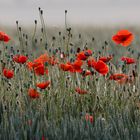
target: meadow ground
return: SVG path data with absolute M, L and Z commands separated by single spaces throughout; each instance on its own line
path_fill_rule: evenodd
M 71 29 L 65 30 L 65 28 L 45 28 L 44 26 L 31 29 L 23 27 L 21 29 L 19 24 L 17 24 L 17 29 L 5 29 L 6 33 L 10 36 L 11 40 L 7 43 L 1 41 L 0 44 L 0 65 L 1 70 L 0 79 L 0 139 L 3 140 L 95 140 L 140 140 L 140 134 L 140 83 L 139 79 L 140 77 L 140 65 L 139 61 L 140 57 L 140 31 L 139 27 L 119 27 L 115 28 L 107 27 L 87 27 L 72 27 Z M 112 40 L 112 36 L 120 29 L 126 29 L 130 31 L 134 34 L 134 40 L 127 48 L 120 45 L 116 45 Z M 107 57 L 111 56 L 111 60 L 105 63 L 110 70 L 105 75 L 94 67 L 93 68 L 87 67 L 87 62 L 90 58 L 94 58 L 97 62 L 102 56 Z M 77 54 L 88 49 L 92 50 L 92 56 L 86 53 L 86 60 L 81 61 L 76 64 Z M 113 74 L 123 74 L 127 75 L 127 80 L 125 79 L 111 80 L 110 76 Z M 125 56 L 126 57 L 135 58 L 135 63 L 128 65 L 126 61 L 120 59 Z M 9 76 L 8 74 L 3 72 L 4 68 L 10 70 L 15 74 Z M 23 59 L 19 60 L 20 55 L 25 55 L 27 60 L 22 63 Z M 68 67 L 64 67 L 69 60 Z M 42 84 L 45 81 L 49 82 L 47 86 L 45 82 Z M 42 83 L 41 86 L 36 85 Z

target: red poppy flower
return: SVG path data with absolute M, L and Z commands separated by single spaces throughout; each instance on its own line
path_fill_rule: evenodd
M 48 61 L 49 60 L 49 56 L 47 54 L 44 54 L 40 55 L 36 60 L 35 58 L 34 63 L 44 63 Z
M 79 52 L 77 55 L 77 59 L 84 60 L 85 60 L 89 57 L 85 56 L 85 54 L 82 50 L 82 52 Z
M 121 84 L 127 83 L 128 81 L 128 76 L 125 74 L 114 74 L 109 77 L 110 80 L 114 80 Z
M 37 83 L 36 86 L 38 87 L 42 89 L 43 89 L 47 88 L 50 84 L 50 81 L 45 81 L 47 82 Z
M 14 74 L 13 70 L 11 70 L 4 68 L 3 71 L 3 75 L 8 79 L 9 79 L 13 78 Z
M 83 90 L 78 87 L 74 90 L 79 94 L 86 94 L 89 93 L 85 90 Z
M 111 80 L 115 80 L 116 81 L 121 79 L 125 77 L 129 77 L 125 74 L 113 74 L 108 78 Z
M 29 70 L 32 70 L 33 68 L 34 63 L 32 62 L 27 62 L 26 65 Z
M 92 51 L 89 49 L 87 50 L 84 51 L 84 52 L 86 56 L 91 56 L 92 55 Z
M 93 55 L 92 54 L 92 51 L 90 50 L 84 50 L 86 51 L 79 52 L 77 55 L 77 59 L 82 60 L 87 60 L 89 56 Z
M 109 57 L 101 57 L 98 59 L 106 63 L 110 61 L 113 57 L 111 56 L 107 56 Z
M 64 63 L 60 64 L 60 68 L 64 71 L 72 71 L 73 69 L 72 65 L 70 64 L 72 63 L 67 62 L 66 64 L 62 64 Z
M 41 140 L 45 140 L 45 137 L 43 135 Z
M 29 62 L 28 61 L 27 66 L 29 69 L 29 70 L 33 70 L 34 71 L 36 75 L 40 76 L 46 74 L 48 74 L 48 69 L 46 68 L 45 67 L 43 63 L 38 63 L 40 62 L 37 63 Z
M 134 38 L 134 35 L 130 32 L 127 30 L 121 30 L 117 32 L 117 34 L 112 37 L 112 39 L 116 44 L 120 44 L 125 47 L 128 47 L 126 46 L 130 45 Z
M 82 67 L 83 63 L 81 60 L 76 60 L 75 62 L 70 65 L 72 65 L 72 69 L 69 71 L 74 72 L 82 72 L 81 65 Z
M 90 58 L 87 62 L 88 67 L 93 67 L 96 63 L 96 62 L 94 58 Z
M 43 64 L 41 63 L 37 63 L 33 65 L 34 69 L 34 72 L 38 75 L 44 75 L 45 71 L 45 68 Z
M 88 122 L 93 123 L 94 119 L 92 118 L 94 117 L 88 114 L 85 115 L 85 120 Z
M 22 55 L 17 55 L 13 56 L 13 59 L 15 62 L 23 64 L 26 63 L 26 62 L 28 58 L 26 56 Z
M 44 64 L 40 64 L 42 63 L 38 64 L 37 66 L 34 66 L 34 71 L 36 75 L 40 76 L 46 74 L 48 74 L 48 70 L 49 69 L 45 68 Z
M 103 75 L 106 75 L 109 71 L 109 69 L 107 65 L 105 65 L 107 64 L 100 60 L 98 61 L 95 63 L 94 62 L 93 68 L 98 72 Z
M 121 60 L 125 62 L 127 63 L 125 64 L 132 64 L 136 62 L 134 58 L 124 57 L 122 57 Z
M 6 34 L 4 32 L 0 31 L 0 41 L 8 42 L 10 39 L 10 37 Z
M 28 94 L 31 98 L 36 99 L 34 98 L 39 98 L 40 96 L 39 92 L 36 91 L 36 89 L 31 88 L 28 90 Z

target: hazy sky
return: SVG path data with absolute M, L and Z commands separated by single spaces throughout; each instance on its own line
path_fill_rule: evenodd
M 44 11 L 44 13 L 45 21 L 50 25 L 51 25 L 55 26 L 59 24 L 62 25 L 64 24 L 64 10 L 67 9 L 68 11 L 68 22 L 71 24 L 84 24 L 82 25 L 91 24 L 98 24 L 102 25 L 109 24 L 116 24 L 123 23 L 132 24 L 136 24 L 140 23 L 140 0 L 0 0 L 0 24 L 6 24 L 14 26 L 15 25 L 15 21 L 18 20 L 23 24 L 32 24 L 34 20 L 35 19 L 39 19 L 38 10 L 39 5 Z

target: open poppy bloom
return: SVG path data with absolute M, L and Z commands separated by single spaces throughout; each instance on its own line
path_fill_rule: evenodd
M 48 69 L 46 67 L 46 70 L 44 64 L 40 63 L 35 64 L 33 65 L 33 69 L 36 75 L 40 76 L 46 74 L 48 74 Z
M 8 79 L 9 79 L 13 78 L 14 74 L 13 70 L 11 70 L 4 68 L 3 71 L 3 75 Z
M 33 66 L 34 72 L 38 75 L 44 75 L 45 69 L 44 64 L 40 63 L 35 63 Z
M 98 59 L 106 63 L 110 61 L 113 57 L 111 56 L 107 56 L 109 57 L 101 57 Z
M 36 86 L 40 88 L 40 89 L 44 89 L 48 87 L 50 85 L 50 81 L 46 81 L 46 82 L 37 83 Z
M 90 58 L 87 62 L 88 67 L 93 67 L 96 63 L 96 62 L 94 58 Z
M 26 62 L 28 58 L 26 56 L 22 55 L 15 55 L 14 57 L 13 55 L 13 60 L 17 63 L 23 64 L 26 63 Z
M 72 71 L 73 69 L 73 68 L 70 62 L 65 63 L 67 64 L 62 64 L 64 63 L 60 64 L 60 68 L 64 71 Z
M 127 63 L 125 64 L 132 64 L 136 62 L 134 58 L 124 57 L 122 57 L 121 60 L 125 62 Z
M 26 65 L 29 70 L 32 70 L 33 68 L 34 63 L 32 62 L 27 62 Z
M 45 53 L 45 54 L 40 55 L 40 56 L 32 62 L 36 63 L 44 63 L 48 61 L 49 60 L 49 56 Z
M 33 98 L 33 99 L 41 97 L 40 96 L 40 94 L 35 90 L 37 89 L 30 88 L 28 91 L 28 93 L 29 97 Z
M 126 46 L 130 45 L 134 38 L 134 35 L 130 32 L 127 30 L 121 30 L 117 32 L 117 34 L 112 37 L 112 39 L 116 44 L 120 44 L 125 47 L 128 47 Z
M 108 78 L 111 80 L 117 81 L 118 83 L 123 84 L 128 82 L 128 75 L 124 74 L 113 74 Z
M 92 123 L 93 123 L 94 119 L 93 120 L 93 116 L 92 116 L 87 113 L 86 112 L 85 119 L 86 121 Z
M 4 32 L 0 31 L 0 41 L 8 42 L 10 39 L 10 37 L 6 34 Z
M 34 71 L 36 75 L 40 76 L 46 74 L 48 74 L 48 70 L 49 69 L 45 68 L 44 64 L 40 62 L 36 63 L 32 62 L 28 62 L 27 65 L 27 66 L 29 70 L 33 70 Z
M 77 59 L 82 60 L 87 60 L 89 56 L 93 55 L 92 54 L 92 51 L 90 50 L 84 50 L 86 51 L 79 52 L 77 55 Z
M 109 69 L 107 65 L 105 65 L 107 64 L 102 61 L 100 60 L 96 62 L 93 66 L 94 69 L 98 72 L 103 75 L 106 75 L 109 71 Z
M 125 74 L 113 74 L 108 78 L 111 80 L 115 80 L 116 81 L 121 79 L 125 77 L 129 77 Z
M 75 60 L 75 62 L 70 65 L 72 65 L 72 69 L 69 71 L 74 72 L 82 72 L 82 68 L 81 67 L 83 64 L 84 63 L 80 60 Z
M 89 93 L 85 90 L 83 90 L 78 87 L 74 90 L 79 94 L 86 94 Z

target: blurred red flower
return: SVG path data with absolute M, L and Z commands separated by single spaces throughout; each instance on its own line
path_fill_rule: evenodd
M 10 37 L 6 34 L 4 32 L 0 31 L 0 41 L 8 42 L 10 39 Z
M 48 69 L 46 68 L 45 67 L 43 63 L 39 62 L 33 63 L 35 62 L 29 62 L 28 61 L 27 66 L 29 70 L 34 70 L 35 74 L 39 76 L 46 74 L 48 74 Z
M 35 63 L 33 66 L 34 72 L 38 75 L 44 75 L 45 71 L 45 67 L 44 64 L 40 63 Z
M 86 94 L 89 93 L 85 90 L 81 89 L 78 87 L 74 90 L 79 94 Z
M 41 140 L 45 140 L 45 137 L 43 135 Z
M 3 75 L 8 79 L 9 79 L 13 78 L 14 74 L 13 70 L 11 70 L 4 68 L 3 71 Z
M 132 64 L 136 62 L 137 61 L 133 58 L 126 57 L 122 57 L 121 60 L 125 62 L 127 63 L 125 64 Z
M 48 61 L 49 59 L 48 53 L 47 55 L 46 53 L 41 55 L 32 62 L 36 63 L 44 63 Z
M 29 70 L 32 70 L 33 68 L 34 63 L 32 62 L 27 62 L 26 65 Z
M 94 119 L 93 120 L 93 116 L 92 116 L 87 113 L 85 116 L 85 120 L 88 122 L 93 123 Z
M 26 62 L 28 58 L 29 57 L 27 57 L 23 55 L 17 55 L 13 56 L 13 61 L 14 61 L 18 63 L 22 64 L 26 63 Z
M 65 63 L 67 64 L 62 64 L 64 63 L 60 64 L 60 68 L 64 71 L 72 71 L 73 69 L 73 68 L 70 62 Z
M 125 77 L 129 77 L 125 74 L 113 74 L 108 78 L 111 80 L 115 80 L 116 81 L 121 79 Z
M 106 75 L 109 71 L 109 67 L 106 65 L 107 64 L 100 60 L 96 62 L 93 66 L 94 69 L 98 72 L 103 75 Z
M 72 65 L 72 69 L 69 71 L 74 72 L 80 72 L 78 73 L 82 72 L 82 68 L 81 67 L 83 64 L 84 63 L 80 60 L 74 60 L 76 61 L 71 64 Z
M 41 55 L 36 59 L 32 62 L 37 63 L 43 63 L 43 65 L 46 61 L 47 62 L 51 65 L 54 66 L 52 65 L 58 64 L 58 60 L 53 56 L 49 57 L 48 54 L 43 54 Z
M 40 96 L 39 92 L 36 91 L 36 89 L 30 88 L 28 91 L 28 93 L 29 97 L 35 99 L 35 98 L 39 98 Z
M 87 62 L 88 67 L 93 67 L 96 63 L 95 59 L 91 57 Z
M 124 74 L 113 74 L 108 78 L 111 80 L 117 81 L 119 84 L 124 84 L 128 82 L 129 82 L 128 77 L 128 75 Z
M 43 89 L 47 88 L 50 84 L 50 81 L 46 81 L 46 82 L 37 83 L 36 86 L 42 89 Z
M 109 57 L 101 57 L 98 59 L 106 63 L 110 61 L 113 57 L 111 56 L 107 56 Z
M 128 47 L 126 46 L 130 45 L 134 38 L 134 35 L 130 32 L 127 30 L 121 30 L 117 32 L 117 34 L 112 37 L 112 39 L 116 44 L 120 44 L 125 47 Z
M 93 67 L 96 71 L 103 75 L 105 75 L 109 72 L 109 68 L 108 65 L 101 60 L 100 60 L 96 62 L 94 59 L 95 58 L 90 58 L 87 62 L 87 63 L 89 67 Z
M 78 73 L 82 72 L 81 65 L 82 67 L 83 62 L 80 60 L 74 60 L 76 61 L 72 63 L 68 62 L 65 64 L 64 63 L 60 64 L 60 68 L 64 71 L 75 72 L 80 72 Z
M 87 50 L 80 52 L 76 55 L 77 57 L 77 59 L 82 60 L 87 60 L 89 56 L 93 55 L 92 54 L 92 51 L 88 49 L 89 50 Z

